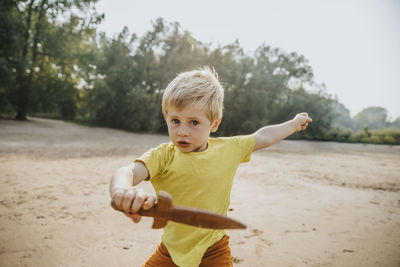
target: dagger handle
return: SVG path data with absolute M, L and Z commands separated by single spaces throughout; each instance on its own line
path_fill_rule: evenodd
M 153 206 L 153 207 L 147 210 L 142 209 L 137 212 L 142 216 L 150 217 L 154 217 L 158 216 L 157 203 Z
M 137 212 L 139 214 L 142 216 L 150 217 L 154 217 L 157 216 L 157 202 L 153 207 L 147 210 L 142 209 Z M 114 209 L 121 212 L 128 214 L 135 214 L 133 213 L 127 213 L 123 210 L 121 209 L 116 205 L 114 200 L 112 200 L 110 204 L 112 207 Z

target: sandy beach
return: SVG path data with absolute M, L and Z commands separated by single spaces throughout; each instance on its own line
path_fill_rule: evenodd
M 254 153 L 250 162 L 240 166 L 232 190 L 230 210 L 228 216 L 238 219 L 249 227 L 245 230 L 229 230 L 234 266 L 375 266 L 400 267 L 400 146 L 349 144 L 329 142 L 283 141 L 271 148 Z M 108 181 L 118 167 L 125 165 L 150 148 L 168 140 L 167 135 L 141 134 L 97 127 L 88 127 L 55 120 L 31 118 L 27 123 L 0 119 L 0 266 L 138 266 L 147 259 L 160 241 L 162 230 L 151 230 L 152 218 L 143 218 L 139 224 L 135 224 L 124 216 L 109 207 Z M 152 186 L 147 182 L 140 185 L 152 193 Z

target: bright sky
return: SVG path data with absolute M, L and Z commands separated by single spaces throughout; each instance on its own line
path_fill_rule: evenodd
M 335 96 L 350 110 L 352 117 L 368 106 L 379 106 L 387 108 L 390 118 L 394 119 L 400 115 L 400 0 L 277 0 L 273 1 L 261 0 L 207 0 L 195 1 L 173 0 L 101 0 L 97 5 L 98 12 L 105 12 L 105 20 L 98 28 L 111 37 L 127 25 L 130 31 L 141 36 L 147 31 L 152 29 L 151 22 L 162 16 L 167 22 L 179 22 L 183 30 L 187 30 L 199 41 L 222 45 L 231 43 L 237 39 L 244 50 L 251 53 L 262 44 L 281 48 L 287 52 L 296 52 L 305 56 L 313 68 L 316 82 L 325 82 L 329 94 Z

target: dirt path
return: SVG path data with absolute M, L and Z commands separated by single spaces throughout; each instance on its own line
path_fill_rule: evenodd
M 284 141 L 271 148 L 254 154 L 250 163 L 244 164 L 239 168 L 232 192 L 230 216 L 245 222 L 250 228 L 240 231 L 230 231 L 232 252 L 235 266 L 400 266 L 400 147 L 296 141 Z M 152 252 L 160 240 L 161 230 L 151 230 L 151 219 L 146 218 L 139 224 L 134 224 L 108 207 L 108 181 L 113 172 L 148 149 L 168 140 L 168 136 L 132 133 L 116 130 L 82 126 L 54 120 L 32 119 L 28 122 L 0 121 L 0 266 L 139 266 Z M 151 191 L 151 186 L 147 183 L 142 186 Z

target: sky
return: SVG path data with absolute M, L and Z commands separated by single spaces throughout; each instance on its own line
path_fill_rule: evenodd
M 214 46 L 229 44 L 237 39 L 241 47 L 250 55 L 262 44 L 280 48 L 289 53 L 294 52 L 304 55 L 313 69 L 315 82 L 326 84 L 327 93 L 335 97 L 349 109 L 352 116 L 369 106 L 381 106 L 388 110 L 389 119 L 394 119 L 400 116 L 400 1 L 392 0 L 271 0 L 203 0 L 199 1 L 181 0 L 102 0 L 96 5 L 98 12 L 105 12 L 105 19 L 99 26 L 99 30 L 112 37 L 126 26 L 139 36 L 152 29 L 152 23 L 161 16 L 168 22 L 179 22 L 182 30 L 188 30 L 194 38 L 205 43 L 211 42 Z

